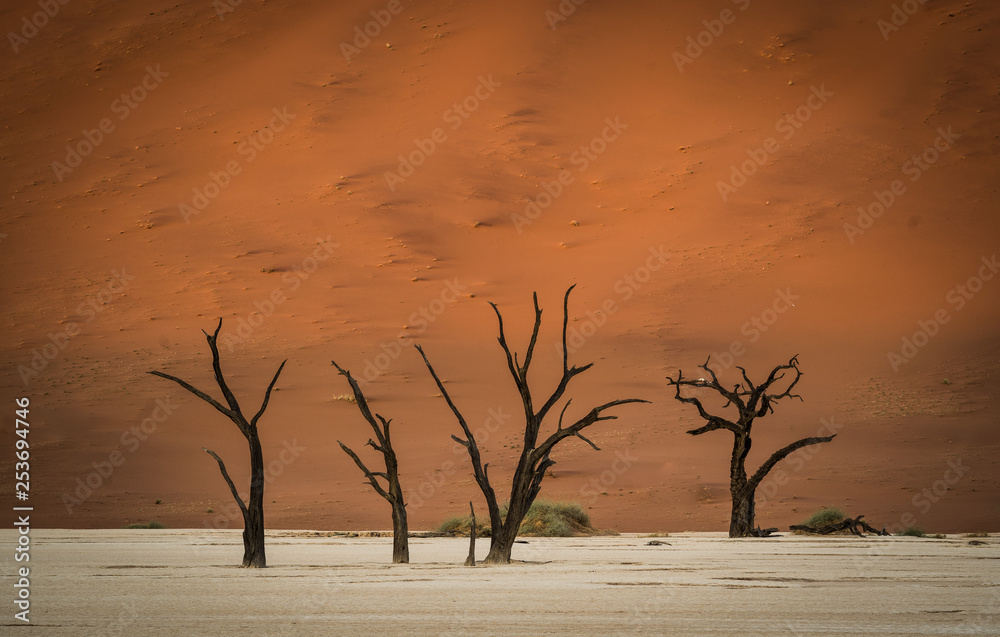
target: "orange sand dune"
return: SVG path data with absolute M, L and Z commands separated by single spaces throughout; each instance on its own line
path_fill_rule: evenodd
M 533 378 L 540 395 L 557 381 L 561 295 L 570 284 L 572 362 L 597 364 L 574 384 L 570 415 L 619 396 L 648 399 L 589 429 L 600 453 L 575 440 L 560 445 L 544 496 L 584 502 L 598 526 L 628 531 L 723 530 L 728 523 L 728 435 L 689 437 L 698 415 L 673 399 L 666 374 L 691 373 L 712 353 L 732 383 L 736 364 L 757 378 L 798 353 L 803 402 L 786 402 L 759 424 L 752 467 L 783 444 L 834 426 L 838 439 L 785 462 L 759 494 L 759 523 L 785 527 L 824 505 L 839 505 L 880 525 L 918 524 L 939 532 L 1000 529 L 998 399 L 997 162 L 1000 6 L 947 0 L 922 5 L 845 2 L 833 6 L 795 2 L 633 3 L 261 2 L 103 3 L 75 0 L 48 18 L 35 3 L 8 3 L 0 12 L 10 46 L 2 66 L 0 260 L 4 270 L 3 393 L 11 413 L 17 396 L 31 398 L 31 499 L 37 525 L 98 528 L 154 518 L 172 527 L 239 526 L 229 494 L 204 446 L 216 450 L 245 484 L 246 448 L 235 427 L 208 406 L 146 371 L 160 369 L 214 389 L 204 336 L 222 316 L 223 365 L 231 385 L 250 414 L 281 360 L 289 360 L 260 428 L 270 472 L 266 516 L 269 528 L 387 528 L 388 512 L 335 441 L 360 448 L 369 435 L 331 358 L 363 378 L 374 409 L 393 420 L 413 528 L 427 528 L 481 498 L 466 460 L 448 436 L 459 430 L 411 344 L 422 344 L 470 422 L 477 423 L 499 492 L 517 454 L 519 402 L 499 349 L 490 300 L 504 311 L 510 341 L 523 351 L 530 333 L 531 293 L 537 290 L 545 318 Z M 6 453 L 1 490 L 13 498 L 13 457 Z M 4 437 L 13 446 L 12 416 Z

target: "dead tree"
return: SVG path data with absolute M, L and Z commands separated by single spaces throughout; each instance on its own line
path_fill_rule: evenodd
M 221 317 L 214 333 L 210 335 L 203 330 L 213 356 L 213 367 L 215 378 L 228 406 L 224 406 L 207 394 L 179 378 L 159 371 L 153 371 L 148 373 L 173 381 L 203 400 L 234 422 L 248 442 L 250 455 L 251 475 L 249 499 L 244 503 L 228 473 L 222 459 L 213 451 L 202 448 L 217 461 L 221 472 L 244 517 L 244 556 L 241 566 L 245 568 L 266 568 L 263 500 L 265 481 L 263 455 L 257 427 L 257 423 L 266 410 L 271 393 L 287 360 L 282 362 L 266 390 L 261 407 L 249 422 L 245 417 L 236 398 L 226 383 L 221 368 L 217 340 L 222 324 Z
M 712 378 L 684 379 L 679 370 L 677 380 L 667 376 L 668 383 L 676 387 L 675 399 L 683 403 L 694 405 L 707 425 L 686 432 L 695 436 L 719 429 L 729 430 L 734 436 L 730 470 L 730 488 L 732 499 L 732 507 L 729 538 L 759 536 L 768 534 L 755 528 L 755 490 L 775 465 L 793 452 L 804 447 L 831 441 L 836 435 L 801 439 L 775 452 L 749 478 L 745 466 L 745 461 L 751 449 L 751 436 L 754 420 L 773 412 L 773 405 L 784 398 L 802 398 L 792 392 L 802 375 L 796 357 L 792 357 L 788 363 L 774 368 L 765 382 L 759 385 L 753 385 L 742 367 L 737 366 L 743 379 L 730 390 L 721 384 L 707 361 L 701 367 Z M 708 412 L 699 398 L 682 396 L 680 388 L 685 387 L 713 390 L 726 400 L 723 410 L 734 405 L 737 410 L 737 418 L 730 419 Z M 772 386 L 783 379 L 790 369 L 796 374 L 783 391 L 771 391 Z
M 504 352 L 511 376 L 522 400 L 525 419 L 523 444 L 519 460 L 513 476 L 507 515 L 502 519 L 496 494 L 488 475 L 488 463 L 483 464 L 477 443 L 466 420 L 454 402 L 420 346 L 416 346 L 441 393 L 462 429 L 465 437 L 451 436 L 455 441 L 467 448 L 476 480 L 486 500 L 491 526 L 491 548 L 483 563 L 492 564 L 506 564 L 510 562 L 511 550 L 524 517 L 540 491 L 545 472 L 556 463 L 549 457 L 555 445 L 569 437 L 579 438 L 598 451 L 598 446 L 581 434 L 582 430 L 600 421 L 617 419 L 617 416 L 602 415 L 606 410 L 624 404 L 649 402 L 641 399 L 622 399 L 610 401 L 594 408 L 568 426 L 563 426 L 564 417 L 570 404 L 569 399 L 560 412 L 556 430 L 539 443 L 539 437 L 544 420 L 561 400 L 572 380 L 592 367 L 593 363 L 580 367 L 568 365 L 567 333 L 569 296 L 575 286 L 571 286 L 565 293 L 563 308 L 562 351 L 563 370 L 560 382 L 538 410 L 527 379 L 540 329 L 542 312 L 538 304 L 537 293 L 533 294 L 535 317 L 533 331 L 521 364 L 516 353 L 512 353 L 506 341 L 502 315 L 495 304 L 490 303 L 498 319 L 499 329 L 498 341 Z
M 362 390 L 350 372 L 340 367 L 336 362 L 331 361 L 341 375 L 345 376 L 350 384 L 359 410 L 374 432 L 378 442 L 369 439 L 367 444 L 384 456 L 385 472 L 371 472 L 355 452 L 338 440 L 340 447 L 350 456 L 365 475 L 373 489 L 391 505 L 393 529 L 393 563 L 409 563 L 407 518 L 403 493 L 399 482 L 397 457 L 391 443 L 390 430 L 391 420 L 387 420 L 378 414 L 372 414 Z M 387 483 L 384 488 L 377 478 L 383 478 Z
M 475 545 L 477 536 L 475 511 L 472 503 L 470 500 L 470 513 L 471 517 L 470 530 L 470 545 L 468 557 L 464 564 L 466 566 L 475 566 L 476 561 L 475 556 Z

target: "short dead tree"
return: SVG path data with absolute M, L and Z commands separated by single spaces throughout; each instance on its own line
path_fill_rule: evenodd
M 470 527 L 470 544 L 469 553 L 464 565 L 467 566 L 475 566 L 476 562 L 475 553 L 475 549 L 477 536 L 476 527 L 476 520 L 475 511 L 472 503 L 470 500 L 470 514 L 471 518 Z
M 478 446 L 471 429 L 420 346 L 416 346 L 440 391 L 461 427 L 465 437 L 451 436 L 454 440 L 465 447 L 469 454 L 476 480 L 486 500 L 491 526 L 491 546 L 483 564 L 510 564 L 511 551 L 523 519 L 539 493 L 546 472 L 555 462 L 550 457 L 553 447 L 567 438 L 576 437 L 596 449 L 600 448 L 581 434 L 582 430 L 600 421 L 617 419 L 617 416 L 604 415 L 604 411 L 620 405 L 649 402 L 641 399 L 624 399 L 614 400 L 595 407 L 567 426 L 563 423 L 570 401 L 566 402 L 560 413 L 556 430 L 539 442 L 540 432 L 545 419 L 561 400 L 573 378 L 590 369 L 593 363 L 582 366 L 569 366 L 567 345 L 568 303 L 573 286 L 566 291 L 563 304 L 562 357 L 563 367 L 561 380 L 538 410 L 527 378 L 541 326 L 542 312 L 538 305 L 537 292 L 533 296 L 535 317 L 533 331 L 521 364 L 516 353 L 512 353 L 506 341 L 502 315 L 496 305 L 491 303 L 499 324 L 499 343 L 505 354 L 510 374 L 522 400 L 525 418 L 523 445 L 517 466 L 514 472 L 506 517 L 502 518 L 496 494 L 488 475 L 488 463 L 483 464 Z
M 721 429 L 729 430 L 734 436 L 730 470 L 730 488 L 732 499 L 732 508 L 729 534 L 730 538 L 763 536 L 769 533 L 755 528 L 755 490 L 775 465 L 792 453 L 804 447 L 831 441 L 836 435 L 805 438 L 790 444 L 775 452 L 749 478 L 745 466 L 746 459 L 751 449 L 751 434 L 755 419 L 773 412 L 774 405 L 784 398 L 802 398 L 792 393 L 802 374 L 796 357 L 792 357 L 788 363 L 774 368 L 766 380 L 760 385 L 753 384 L 742 367 L 737 366 L 742 375 L 742 381 L 730 389 L 721 385 L 715 373 L 709 366 L 710 359 L 700 366 L 710 378 L 684 379 L 680 370 L 676 379 L 667 376 L 668 383 L 676 388 L 675 399 L 683 403 L 694 405 L 707 425 L 686 432 L 695 436 Z M 726 401 L 722 408 L 736 407 L 736 418 L 727 418 L 707 411 L 699 397 L 681 395 L 682 387 L 710 390 L 720 395 Z M 795 375 L 787 384 L 781 382 L 789 371 Z M 780 383 L 779 389 L 771 391 L 775 383 Z
M 257 427 L 257 423 L 266 410 L 271 393 L 287 360 L 282 362 L 266 390 L 261 407 L 251 420 L 246 419 L 235 396 L 227 385 L 222 372 L 217 342 L 222 323 L 221 318 L 215 332 L 211 335 L 203 330 L 212 353 L 215 379 L 226 401 L 226 405 L 221 404 L 209 395 L 177 377 L 158 371 L 148 373 L 175 382 L 207 403 L 234 422 L 248 442 L 251 468 L 250 492 L 248 501 L 244 502 L 228 473 L 223 461 L 214 451 L 204 448 L 217 462 L 224 478 L 243 515 L 245 525 L 243 534 L 244 554 L 241 566 L 245 568 L 266 568 L 263 498 L 265 482 L 263 455 Z
M 332 361 L 340 374 L 346 377 L 353 391 L 355 401 L 362 415 L 372 428 L 377 441 L 370 439 L 366 444 L 383 455 L 385 471 L 374 472 L 369 469 L 355 452 L 338 440 L 340 447 L 350 456 L 365 475 L 373 489 L 391 505 L 393 529 L 393 563 L 409 563 L 407 514 L 402 489 L 399 482 L 397 457 L 392 445 L 390 434 L 390 425 L 391 421 L 371 412 L 366 398 L 357 382 L 349 372 Z M 386 481 L 385 487 L 379 482 L 378 477 Z

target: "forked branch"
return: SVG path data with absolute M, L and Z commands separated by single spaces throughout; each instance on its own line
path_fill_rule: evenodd
M 342 442 L 338 440 L 339 447 L 353 459 L 356 464 L 362 471 L 375 491 L 382 497 L 391 502 L 393 499 L 389 493 L 383 488 L 376 478 L 378 475 L 386 479 L 385 473 L 372 473 L 354 451 L 349 448 Z
M 236 424 L 242 434 L 249 439 L 251 435 L 251 431 L 256 430 L 257 422 L 264 413 L 268 405 L 271 393 L 287 361 L 283 361 L 274 375 L 266 391 L 260 408 L 251 421 L 247 421 L 235 396 L 229 388 L 222 372 L 217 340 L 222 324 L 221 318 L 213 334 L 209 334 L 203 330 L 213 355 L 213 370 L 216 382 L 226 400 L 228 408 L 208 394 L 180 378 L 158 371 L 152 371 L 148 373 L 174 382 L 212 406 Z

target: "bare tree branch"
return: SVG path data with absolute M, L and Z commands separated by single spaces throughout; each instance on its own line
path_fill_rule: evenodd
M 281 364 L 275 374 L 266 390 L 265 395 L 260 408 L 250 422 L 250 427 L 256 430 L 257 422 L 264 413 L 268 405 L 271 393 L 287 361 L 286 358 Z
M 385 473 L 379 474 L 373 474 L 367 467 L 354 451 L 349 448 L 342 442 L 338 440 L 339 446 L 350 456 L 365 475 L 373 489 L 382 497 L 391 502 L 392 498 L 388 492 L 377 482 L 376 475 L 380 475 L 385 478 Z
M 769 395 L 771 401 L 773 402 L 786 397 L 797 398 L 802 401 L 801 396 L 792 394 L 792 391 L 801 378 L 803 372 L 798 368 L 797 354 L 791 358 L 788 364 L 779 366 L 773 369 L 766 382 L 757 389 L 762 393 L 766 392 L 773 383 L 782 379 L 786 370 L 794 370 L 795 377 L 783 392 Z
M 577 431 L 574 435 L 586 443 L 596 451 L 602 450 L 593 442 Z M 608 418 L 611 419 L 613 418 Z
M 743 379 L 744 384 L 748 392 L 752 394 L 756 389 L 756 388 L 749 378 L 748 378 L 746 370 L 741 366 L 735 366 L 741 372 Z
M 351 386 L 355 401 L 362 415 L 369 424 L 379 441 L 381 445 L 385 446 L 385 440 L 382 432 L 379 427 L 375 417 L 370 409 L 366 398 L 358 383 L 348 371 L 338 365 L 334 360 L 330 362 L 338 371 L 338 373 L 346 378 Z M 378 418 L 388 425 L 380 416 Z
M 248 428 L 248 424 L 242 416 L 242 411 L 235 396 L 228 386 L 223 375 L 221 368 L 220 354 L 217 345 L 217 340 L 222 324 L 222 320 L 220 317 L 217 327 L 212 335 L 208 335 L 208 333 L 203 331 L 206 337 L 213 356 L 213 369 L 217 383 L 221 390 L 225 399 L 233 412 L 240 415 L 241 425 L 241 429 Z M 271 392 L 269 387 L 268 394 Z
M 731 391 L 721 385 L 714 371 L 709 367 L 710 359 L 710 355 L 705 363 L 699 366 L 703 369 L 712 377 L 712 381 L 708 386 L 717 391 L 722 395 L 727 398 L 729 402 L 740 405 L 742 405 L 742 402 L 739 398 L 738 394 L 735 390 Z
M 474 436 L 466 420 L 453 401 L 450 395 L 434 369 L 421 346 L 415 345 L 443 397 L 458 421 L 466 437 L 464 441 L 453 436 L 454 439 L 464 445 L 468 451 L 473 468 L 475 478 L 486 498 L 492 526 L 498 527 L 500 523 L 500 513 L 494 490 L 490 483 L 487 471 L 488 465 L 483 466 L 479 449 Z
M 508 368 L 515 383 L 520 390 L 524 382 L 521 369 L 506 342 L 505 330 L 502 316 L 498 308 L 495 303 L 490 302 L 489 304 L 493 309 L 497 317 L 499 334 L 498 341 L 504 352 L 507 360 Z
M 581 437 L 590 444 L 594 445 L 578 434 L 581 430 L 597 422 L 617 419 L 617 416 L 601 416 L 602 412 L 613 407 L 626 404 L 641 403 L 648 403 L 649 401 L 638 399 L 618 399 L 594 408 L 584 416 L 568 427 L 558 429 L 553 433 L 531 453 L 530 460 L 534 463 L 547 456 L 556 444 L 567 437 L 574 436 Z
M 538 304 L 537 292 L 533 292 L 533 304 L 535 316 L 534 325 L 529 344 L 525 354 L 525 358 L 523 366 L 523 381 L 527 383 L 527 373 L 533 354 L 536 345 L 542 318 L 542 311 Z
M 722 428 L 738 433 L 741 429 L 739 425 L 721 417 L 709 413 L 698 398 L 681 396 L 681 386 L 712 389 L 724 395 L 726 391 L 714 376 L 712 383 L 703 379 L 691 380 L 684 380 L 682 373 L 679 369 L 677 380 L 667 376 L 668 385 L 675 385 L 675 399 L 682 403 L 694 405 L 703 419 L 708 420 L 709 424 L 701 428 L 688 431 L 692 436 Z
M 213 451 L 203 447 L 202 449 L 212 456 L 217 462 L 224 478 L 229 487 L 234 498 L 237 502 L 245 520 L 245 522 L 248 516 L 248 510 L 246 505 L 240 496 L 235 485 L 229 475 L 222 459 Z
M 232 420 L 239 426 L 240 424 L 238 418 L 232 410 L 222 405 L 208 394 L 196 388 L 180 378 L 158 371 L 150 371 L 149 374 L 163 378 L 174 382 L 212 406 L 221 413 Z
M 696 436 L 712 431 L 721 429 L 725 429 L 736 432 L 738 427 L 734 424 L 712 416 L 707 424 L 699 428 L 686 431 L 686 433 Z
M 811 437 L 802 439 L 790 444 L 783 448 L 773 453 L 769 459 L 764 463 L 760 467 L 748 481 L 748 485 L 751 485 L 755 489 L 771 469 L 779 462 L 795 451 L 804 447 L 828 442 L 835 438 L 836 434 L 823 437 Z

